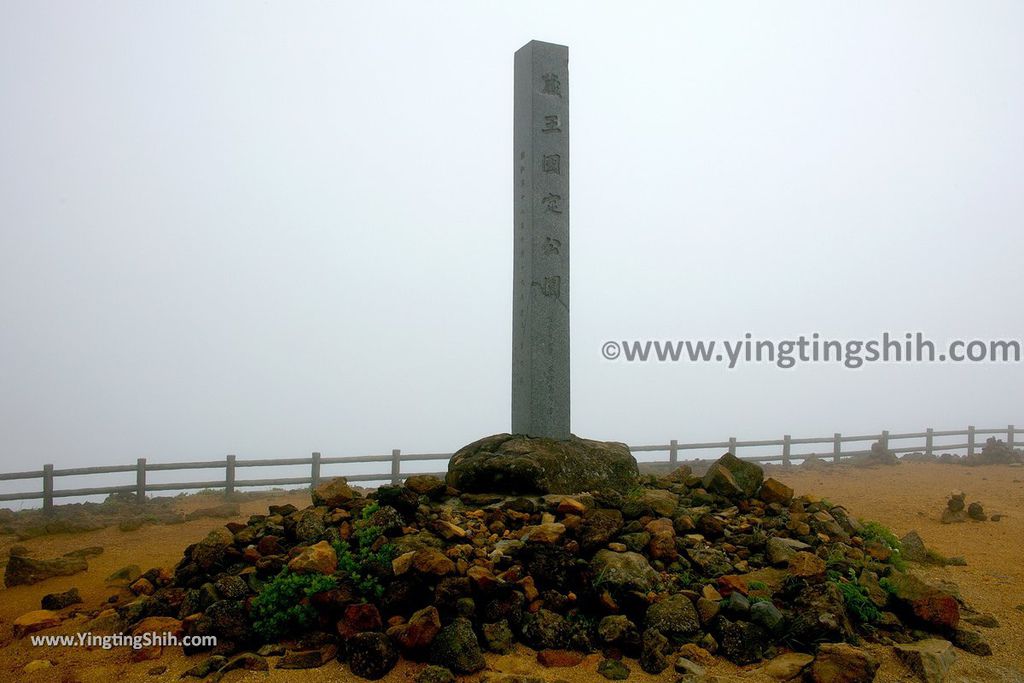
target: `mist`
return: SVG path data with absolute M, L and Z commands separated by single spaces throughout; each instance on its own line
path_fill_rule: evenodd
M 799 363 L 795 365 L 606 361 L 600 348 L 608 340 L 791 339 L 804 334 L 846 340 L 921 332 L 933 340 L 1023 339 L 1019 308 L 1024 166 L 1024 44 L 1019 39 L 1024 7 L 1013 2 L 725 3 L 263 3 L 5 2 L 0 20 L 0 470 L 204 459 L 235 453 L 242 458 L 450 451 L 510 427 L 512 264 L 512 54 L 532 38 L 568 45 L 572 86 L 572 430 L 581 436 L 636 444 L 939 429 L 1019 425 L 1024 386 L 1021 363 Z

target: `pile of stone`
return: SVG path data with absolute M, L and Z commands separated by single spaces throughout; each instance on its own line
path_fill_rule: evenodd
M 448 482 L 422 474 L 364 497 L 337 478 L 314 489 L 310 507 L 275 506 L 243 523 L 229 523 L 188 548 L 173 572 L 154 568 L 132 582 L 128 597 L 95 616 L 86 628 L 218 636 L 216 648 L 189 646 L 185 654 L 204 653 L 189 675 L 218 677 L 231 669 L 301 668 L 346 665 L 354 675 L 372 680 L 386 675 L 401 657 L 430 664 L 419 672 L 419 681 L 445 681 L 485 669 L 484 652 L 505 653 L 518 641 L 536 650 L 540 666 L 576 666 L 586 653 L 600 653 L 599 674 L 611 680 L 626 679 L 636 667 L 653 674 L 673 668 L 687 681 L 700 681 L 716 657 L 759 668 L 780 680 L 871 681 L 880 664 L 861 641 L 891 645 L 912 670 L 948 669 L 954 646 L 982 654 L 991 652 L 981 633 L 966 625 L 973 614 L 953 589 L 929 584 L 907 569 L 897 547 L 869 531 L 841 507 L 794 491 L 753 465 L 727 453 L 698 478 L 686 466 L 662 478 L 642 477 L 619 459 L 618 444 L 605 448 L 606 472 L 619 484 L 578 494 L 553 493 L 563 478 L 539 465 L 545 445 L 504 435 L 453 457 Z M 291 577 L 317 588 L 281 611 L 306 610 L 297 627 L 270 639 L 258 624 L 260 608 Z M 159 657 L 158 648 L 133 655 L 137 658 Z M 354 566 L 360 548 L 370 560 Z M 579 474 L 567 468 L 566 486 Z M 485 493 L 489 476 L 498 491 Z M 494 458 L 470 457 L 486 450 Z
M 965 522 L 971 520 L 982 522 L 990 520 L 998 522 L 1002 519 L 1002 514 L 987 515 L 982 504 L 976 501 L 966 505 L 966 494 L 962 491 L 952 491 L 945 507 L 942 512 L 941 522 L 945 524 Z
M 971 466 L 993 464 L 1016 464 L 1024 462 L 1024 452 L 1018 449 L 1010 448 L 1005 442 L 989 436 L 980 453 L 976 453 L 966 457 L 964 463 Z
M 960 455 L 951 453 L 929 454 L 922 452 L 915 452 L 906 454 L 901 458 L 905 462 L 936 462 L 942 464 L 954 464 L 972 466 L 1005 464 L 1019 467 L 1024 461 L 1024 450 L 1012 448 L 1003 441 L 993 437 L 989 437 L 980 452 L 969 455 Z
M 896 465 L 900 463 L 900 460 L 896 453 L 880 441 L 877 441 L 872 444 L 867 454 L 852 457 L 852 463 L 856 466 L 864 467 L 878 465 Z

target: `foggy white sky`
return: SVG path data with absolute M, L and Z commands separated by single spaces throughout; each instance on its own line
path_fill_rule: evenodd
M 572 99 L 572 431 L 583 436 L 639 443 L 867 431 L 1023 424 L 1024 370 L 1020 365 L 872 365 L 853 372 L 834 366 L 767 367 L 608 362 L 599 353 L 605 339 L 787 337 L 815 332 L 841 339 L 921 330 L 933 338 L 1023 338 L 1020 297 L 1024 160 L 1024 5 L 1018 2 L 796 2 L 784 3 L 408 2 L 374 3 L 1 1 L 0 21 L 0 471 L 36 466 L 210 458 L 233 452 L 245 457 L 449 450 L 510 427 L 512 55 L 531 38 L 569 44 Z

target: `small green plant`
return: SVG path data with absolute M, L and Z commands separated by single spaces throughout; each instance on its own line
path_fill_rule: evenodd
M 761 581 L 755 580 L 748 583 L 748 589 L 756 591 L 762 591 L 767 590 L 768 585 Z
M 771 599 L 765 596 L 748 596 L 748 599 L 751 605 L 762 602 L 771 602 Z
M 285 568 L 269 583 L 260 592 L 252 602 L 253 629 L 260 638 L 266 642 L 271 642 L 284 636 L 307 628 L 312 625 L 316 617 L 316 610 L 308 604 L 308 600 L 312 595 L 337 587 L 337 580 L 333 577 L 320 574 L 295 574 Z
M 373 568 L 389 568 L 396 554 L 396 548 L 390 544 L 380 545 L 375 551 L 374 546 L 382 532 L 382 528 L 368 524 L 371 518 L 380 508 L 375 502 L 363 508 L 354 533 L 357 546 L 353 549 L 348 541 L 340 540 L 334 542 L 333 546 L 338 559 L 338 569 L 346 572 L 360 594 L 368 598 L 380 598 L 383 594 L 384 588 Z
M 856 581 L 854 572 L 851 570 L 848 577 L 843 577 L 836 572 L 832 571 L 827 572 L 828 581 L 837 587 L 849 612 L 853 614 L 861 624 L 874 624 L 881 616 L 879 609 L 870 599 L 866 588 L 860 585 Z
M 626 491 L 625 496 L 628 499 L 632 500 L 636 500 L 640 498 L 643 494 L 644 489 L 640 484 L 634 485 Z
M 673 576 L 679 585 L 684 588 L 691 586 L 694 582 L 695 578 L 692 572 L 689 568 L 682 568 L 673 572 Z
M 862 538 L 866 541 L 878 541 L 884 544 L 893 550 L 901 550 L 901 543 L 894 533 L 887 527 L 880 523 L 875 521 L 864 521 L 862 524 Z
M 894 595 L 897 593 L 897 589 L 889 577 L 884 577 L 879 580 L 879 584 L 882 589 L 886 591 L 890 595 Z
M 901 554 L 902 547 L 901 543 L 894 533 L 887 527 L 880 523 L 875 521 L 864 521 L 862 524 L 862 530 L 861 535 L 865 542 L 877 541 L 890 549 L 892 554 L 890 558 L 889 563 L 902 572 L 906 567 L 906 563 Z

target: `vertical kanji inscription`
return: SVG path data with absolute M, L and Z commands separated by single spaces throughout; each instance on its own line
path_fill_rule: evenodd
M 569 338 L 569 131 L 568 48 L 532 40 L 515 54 L 514 101 L 515 222 L 512 401 L 512 432 L 562 440 L 570 435 Z

